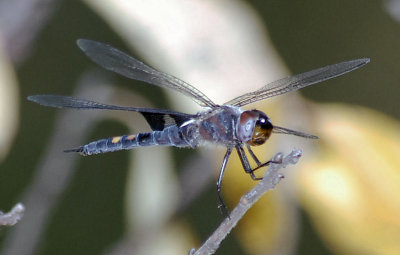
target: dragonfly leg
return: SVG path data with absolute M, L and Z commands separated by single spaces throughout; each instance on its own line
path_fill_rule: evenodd
M 227 163 L 232 151 L 232 147 L 228 147 L 227 151 L 224 157 L 220 171 L 219 177 L 217 183 L 218 204 L 218 206 L 219 210 L 220 209 L 223 216 L 229 216 L 227 207 L 224 202 L 222 197 L 221 190 L 223 176 Z
M 243 167 L 246 173 L 250 174 L 250 175 L 253 180 L 260 180 L 263 178 L 256 177 L 254 174 L 254 170 L 256 169 L 252 169 L 248 160 L 245 152 L 242 146 L 238 145 L 237 144 L 236 149 L 237 151 Z
M 252 168 L 251 168 L 245 152 L 242 146 L 236 146 L 237 151 L 239 155 L 239 157 L 246 172 L 246 173 L 250 174 L 250 175 L 253 180 L 261 180 L 264 178 L 260 177 L 256 177 L 254 173 L 257 170 L 263 167 L 267 166 L 272 163 L 281 163 L 270 160 L 266 161 L 268 162 L 262 163 L 260 162 L 252 150 L 251 150 L 250 146 L 247 146 L 247 148 L 254 161 L 256 162 L 257 166 L 258 167 Z
M 251 149 L 250 145 L 247 144 L 246 147 L 247 145 L 247 149 L 255 162 L 256 162 L 257 166 L 260 166 L 262 164 L 258 159 L 254 153 Z
M 280 162 L 275 162 L 271 160 L 266 161 L 268 162 L 262 163 L 260 162 L 253 151 L 252 151 L 250 146 L 248 145 L 247 144 L 247 148 L 254 161 L 257 163 L 257 167 L 251 170 L 251 172 L 253 172 L 265 166 L 267 166 L 271 163 L 278 163 Z M 259 180 L 263 178 L 258 178 Z
M 253 172 L 263 167 L 267 166 L 272 163 L 278 164 L 282 162 L 278 161 L 268 160 L 267 162 L 259 164 L 256 168 L 252 169 L 252 173 Z M 260 179 L 262 179 L 261 177 Z

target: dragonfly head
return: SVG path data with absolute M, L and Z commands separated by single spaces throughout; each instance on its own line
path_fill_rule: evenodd
M 248 111 L 244 111 L 240 116 L 237 129 L 237 136 L 241 142 L 245 142 L 252 146 L 256 146 L 264 144 L 267 139 L 268 139 L 272 132 L 273 127 L 267 115 L 259 110 L 252 110 Z

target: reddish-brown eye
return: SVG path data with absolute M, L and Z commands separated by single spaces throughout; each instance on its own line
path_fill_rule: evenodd
M 237 136 L 240 141 L 245 143 L 251 140 L 256 121 L 258 120 L 258 114 L 254 111 L 245 111 L 241 114 L 240 119 L 237 128 Z
M 257 120 L 255 124 L 251 139 L 247 142 L 252 146 L 255 146 L 262 145 L 270 136 L 272 132 L 273 127 L 269 119 L 266 114 L 260 111 L 259 111 L 254 110 L 259 114 Z

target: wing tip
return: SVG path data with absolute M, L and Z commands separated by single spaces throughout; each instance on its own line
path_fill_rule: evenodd
M 366 58 L 360 58 L 355 60 L 357 61 L 361 64 L 359 65 L 364 65 L 369 63 L 370 62 L 370 58 L 364 57 Z
M 91 41 L 91 40 L 80 38 L 76 40 L 76 43 L 81 50 L 85 51 L 85 50 L 87 47 L 88 43 L 92 42 Z
M 43 100 L 44 102 L 43 98 L 46 96 L 42 95 L 31 95 L 27 97 L 27 100 L 38 104 L 43 105 Z
M 37 96 L 35 95 L 31 95 L 27 97 L 28 102 L 29 101 L 36 102 L 36 100 Z

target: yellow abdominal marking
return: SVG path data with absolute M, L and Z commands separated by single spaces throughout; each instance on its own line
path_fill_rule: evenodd
M 121 136 L 116 136 L 118 137 L 113 137 L 112 140 L 113 145 L 114 144 L 120 142 L 121 138 Z
M 136 135 L 130 135 L 126 138 L 129 140 L 131 140 L 135 139 Z

